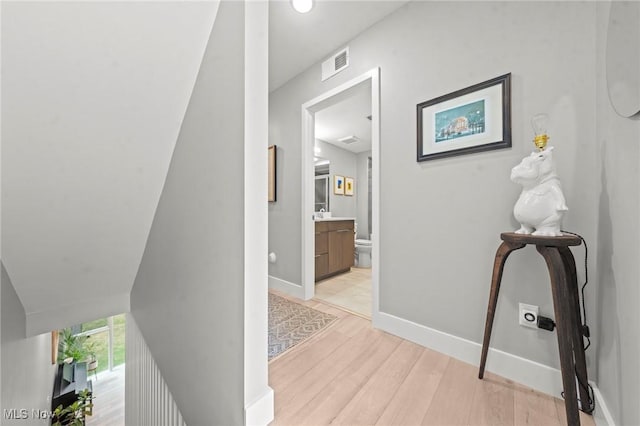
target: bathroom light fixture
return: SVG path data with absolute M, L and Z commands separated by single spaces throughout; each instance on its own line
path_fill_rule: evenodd
M 314 5 L 314 0 L 291 0 L 292 7 L 298 12 L 301 13 L 305 13 L 310 12 Z

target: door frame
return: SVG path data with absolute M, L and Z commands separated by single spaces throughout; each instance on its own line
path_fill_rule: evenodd
M 372 133 L 372 254 L 373 260 L 372 265 L 372 321 L 376 322 L 379 316 L 380 229 L 379 224 L 380 190 L 380 68 L 375 68 L 307 102 L 302 105 L 302 171 L 303 175 L 302 198 L 302 282 L 304 299 L 309 301 L 315 294 L 314 260 L 315 240 L 313 212 L 314 194 L 312 190 L 314 181 L 314 155 L 315 113 L 333 103 L 347 94 L 350 89 L 370 81 L 371 85 L 371 101 L 372 115 L 371 119 Z

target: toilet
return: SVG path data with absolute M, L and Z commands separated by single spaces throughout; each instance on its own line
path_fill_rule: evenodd
M 371 240 L 361 239 L 355 239 L 356 256 L 357 262 L 357 267 L 364 268 L 371 268 L 371 254 L 372 244 Z

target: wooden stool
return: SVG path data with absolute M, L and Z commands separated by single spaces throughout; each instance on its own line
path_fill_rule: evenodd
M 575 374 L 584 386 L 580 386 L 580 398 L 583 410 L 589 400 L 587 385 L 587 374 L 583 338 L 581 330 L 581 319 L 575 262 L 569 247 L 581 245 L 581 239 L 572 235 L 553 237 L 526 235 L 511 233 L 502 233 L 500 237 L 503 241 L 496 253 L 486 320 L 479 374 L 479 379 L 483 378 L 497 301 L 505 262 L 510 253 L 523 247 L 528 244 L 533 244 L 546 261 L 550 276 L 556 324 L 567 421 L 569 425 L 579 425 L 578 400 L 576 392 Z

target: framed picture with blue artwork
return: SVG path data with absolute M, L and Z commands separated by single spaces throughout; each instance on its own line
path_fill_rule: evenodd
M 510 84 L 511 74 L 506 74 L 484 82 L 417 104 L 417 162 L 504 148 L 511 147 L 511 95 Z
M 345 180 L 344 176 L 338 175 L 334 175 L 334 194 L 339 195 L 344 195 L 345 193 Z

